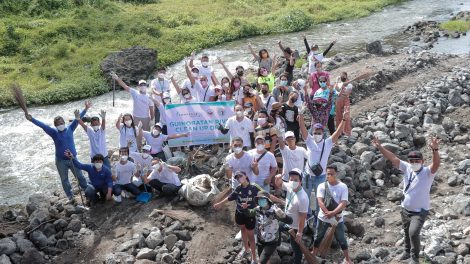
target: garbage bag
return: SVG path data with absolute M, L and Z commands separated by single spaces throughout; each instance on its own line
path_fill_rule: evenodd
M 206 174 L 202 174 L 194 177 L 190 179 L 186 179 L 182 180 L 183 186 L 179 189 L 179 194 L 186 199 L 188 203 L 194 206 L 203 206 L 207 204 L 213 200 L 216 195 L 220 192 L 216 185 L 216 181 L 217 180 Z

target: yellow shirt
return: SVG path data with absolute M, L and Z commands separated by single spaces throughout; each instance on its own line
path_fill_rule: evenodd
M 268 85 L 269 92 L 271 92 L 273 89 L 275 85 L 275 76 L 271 73 L 266 76 L 262 76 L 258 77 L 258 84 L 267 83 Z

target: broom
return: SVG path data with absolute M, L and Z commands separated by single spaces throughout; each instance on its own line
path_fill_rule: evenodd
M 170 218 L 178 220 L 182 222 L 189 220 L 193 218 L 193 213 L 189 212 L 185 210 L 172 210 L 170 209 L 166 210 L 156 209 L 153 211 L 155 211 L 166 216 L 170 217 Z
M 306 260 L 308 264 L 317 264 L 317 260 L 316 258 L 305 245 L 302 244 L 304 243 L 297 243 L 297 241 L 295 241 L 295 234 L 293 230 L 291 230 L 287 233 L 289 233 L 291 237 L 300 248 L 300 249 Z
M 29 114 L 25 98 L 24 97 L 21 87 L 17 84 L 12 84 L 11 86 L 11 90 L 15 100 L 22 110 L 24 111 L 25 115 L 29 115 Z
M 212 205 L 216 204 L 220 202 L 230 195 L 232 192 L 232 188 L 229 186 L 221 192 L 216 195 L 212 201 Z
M 327 230 L 326 234 L 323 239 L 319 247 L 319 254 L 323 259 L 326 256 L 331 246 L 333 238 L 335 233 L 336 227 L 336 225 L 331 225 Z

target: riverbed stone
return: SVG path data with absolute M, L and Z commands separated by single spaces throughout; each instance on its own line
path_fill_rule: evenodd
M 42 254 L 35 248 L 31 248 L 25 252 L 24 253 L 21 260 L 21 264 L 29 264 L 33 263 L 37 264 L 41 264 L 45 263 L 45 260 Z
M 37 247 L 42 248 L 46 247 L 48 243 L 48 239 L 41 231 L 37 230 L 30 234 L 30 238 L 31 240 Z
M 175 234 L 171 234 L 169 235 L 164 238 L 164 242 L 168 250 L 171 251 L 173 248 L 175 244 L 178 240 L 178 238 Z
M 143 259 L 154 260 L 156 256 L 157 252 L 152 249 L 148 248 L 144 248 L 140 249 L 136 256 L 136 259 Z
M 10 238 L 4 238 L 0 240 L 0 255 L 6 254 L 4 255 L 10 255 L 14 253 L 16 251 L 17 247 L 16 243 Z
M 367 44 L 366 45 L 366 51 L 369 53 L 378 55 L 382 55 L 383 53 L 383 49 L 380 41 L 378 40 L 371 42 Z
M 147 245 L 150 249 L 155 249 L 156 247 L 161 245 L 164 241 L 163 235 L 162 235 L 161 231 L 157 229 L 157 230 L 151 232 L 147 237 L 145 241 Z

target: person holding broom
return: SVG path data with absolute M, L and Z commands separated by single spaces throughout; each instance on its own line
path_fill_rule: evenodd
M 74 119 L 67 127 L 65 124 L 64 118 L 60 116 L 55 117 L 53 122 L 54 124 L 54 128 L 47 125 L 33 117 L 27 112 L 25 112 L 26 119 L 42 129 L 53 139 L 55 147 L 55 155 L 56 165 L 61 181 L 63 189 L 71 204 L 76 204 L 76 202 L 68 176 L 68 172 L 70 169 L 77 179 L 82 190 L 87 189 L 87 182 L 81 170 L 75 169 L 71 159 L 65 155 L 65 151 L 69 149 L 73 156 L 77 156 L 73 134 L 78 125 L 77 119 Z M 87 111 L 91 106 L 91 102 L 86 101 L 84 110 L 79 114 L 79 118 L 83 118 Z
M 325 238 L 326 231 L 330 227 L 334 228 L 334 235 L 342 250 L 344 255 L 346 264 L 352 264 L 349 254 L 347 241 L 345 235 L 345 231 L 342 213 L 342 210 L 348 205 L 348 189 L 347 185 L 339 181 L 336 177 L 337 171 L 337 167 L 333 165 L 328 165 L 326 172 L 327 180 L 318 186 L 317 195 L 317 201 L 321 210 L 319 212 L 314 241 L 314 247 L 312 253 L 315 256 L 318 252 L 321 244 L 323 240 L 328 240 L 330 243 L 327 243 L 326 250 L 329 249 L 332 237 Z M 333 232 L 328 234 L 333 236 Z

